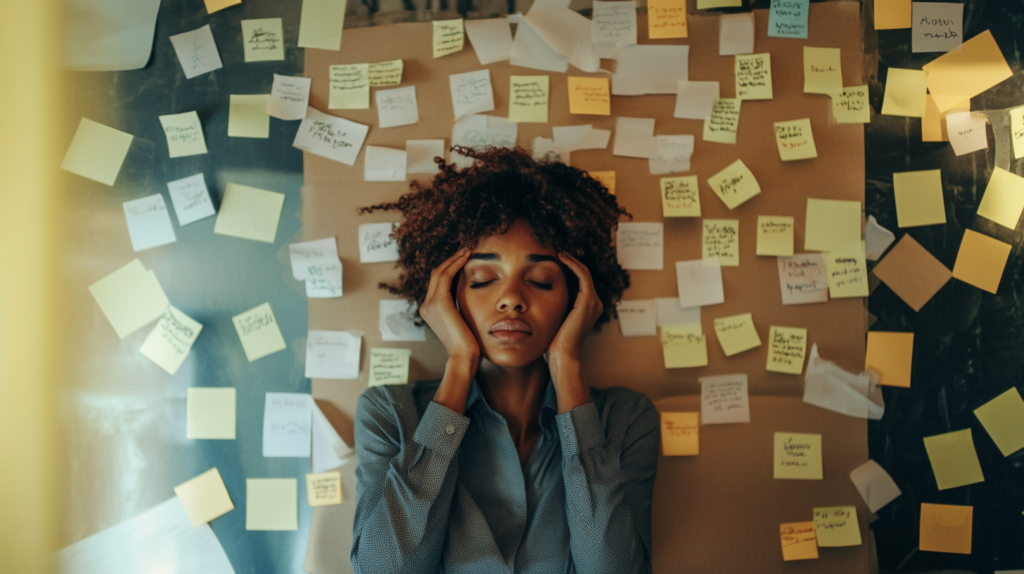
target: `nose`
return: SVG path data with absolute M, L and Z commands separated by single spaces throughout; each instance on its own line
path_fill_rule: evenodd
M 526 300 L 522 293 L 519 285 L 515 281 L 511 281 L 506 284 L 505 289 L 500 293 L 497 302 L 497 309 L 502 312 L 515 311 L 520 313 L 525 312 L 528 308 Z

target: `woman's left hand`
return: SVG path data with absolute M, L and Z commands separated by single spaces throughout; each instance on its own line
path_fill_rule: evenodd
M 603 305 L 596 293 L 591 275 L 588 268 L 571 255 L 560 251 L 559 258 L 578 278 L 579 290 L 573 307 L 548 347 L 548 363 L 574 361 L 578 362 L 581 341 L 592 328 L 604 310 Z

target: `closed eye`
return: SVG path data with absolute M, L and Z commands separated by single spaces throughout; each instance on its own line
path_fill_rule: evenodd
M 553 285 L 552 283 L 548 283 L 532 282 L 533 284 L 539 288 L 546 290 L 551 290 L 553 289 Z
M 493 282 L 495 280 L 491 280 L 489 281 L 473 283 L 471 282 L 469 286 L 471 289 L 475 289 L 483 287 Z

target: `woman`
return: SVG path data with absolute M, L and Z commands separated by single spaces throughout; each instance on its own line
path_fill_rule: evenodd
M 608 320 L 630 277 L 617 263 L 611 235 L 621 215 L 627 215 L 607 189 L 580 170 L 558 163 L 536 164 L 526 151 L 490 148 L 480 152 L 456 146 L 454 150 L 475 159 L 474 166 L 460 171 L 438 159 L 441 171 L 427 187 L 417 185 L 398 201 L 361 209 L 365 211 L 398 209 L 407 219 L 395 232 L 404 273 L 397 284 L 380 286 L 419 303 L 419 314 L 446 347 L 448 357 L 442 381 L 369 388 L 359 399 L 355 424 L 357 495 L 351 559 L 356 573 L 541 573 L 620 574 L 650 572 L 650 510 L 659 443 L 659 416 L 647 396 L 624 388 L 587 388 L 578 352 L 585 334 Z

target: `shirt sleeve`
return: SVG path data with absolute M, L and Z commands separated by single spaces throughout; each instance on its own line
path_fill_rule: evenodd
M 567 517 L 570 534 L 570 549 L 576 572 L 595 574 L 651 573 L 651 508 L 660 437 L 660 423 L 656 409 L 647 396 L 641 395 L 634 404 L 619 403 L 605 409 L 605 418 L 609 419 L 607 431 L 595 403 L 582 405 L 555 416 L 562 448 Z M 628 417 L 615 417 L 608 413 L 619 408 L 628 410 Z
M 438 571 L 447 533 L 449 510 L 458 472 L 457 452 L 471 419 L 432 401 L 417 424 L 411 440 L 402 424 L 402 409 L 410 409 L 415 417 L 416 408 L 411 400 L 406 404 L 396 404 L 387 393 L 370 390 L 359 397 L 355 423 L 357 496 L 350 559 L 355 573 L 422 573 Z

